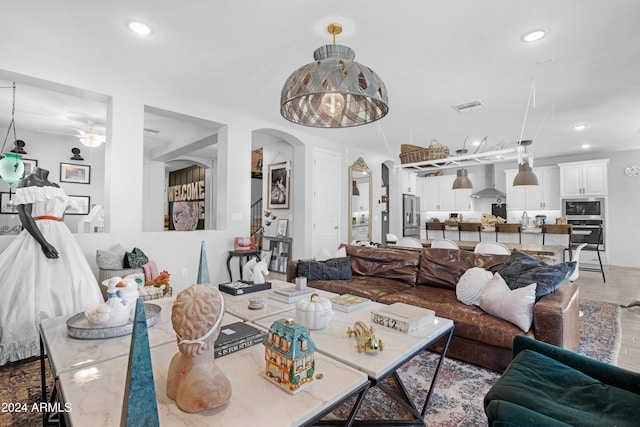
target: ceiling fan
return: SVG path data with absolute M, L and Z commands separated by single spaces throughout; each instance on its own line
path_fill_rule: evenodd
M 51 131 L 41 130 L 38 132 L 45 133 L 49 133 L 54 134 L 74 136 L 78 138 L 83 145 L 90 147 L 97 147 L 106 142 L 106 136 L 103 129 L 95 129 L 96 122 L 89 120 L 86 122 L 89 128 L 88 130 L 73 128 L 77 133 L 72 133 L 56 131 Z

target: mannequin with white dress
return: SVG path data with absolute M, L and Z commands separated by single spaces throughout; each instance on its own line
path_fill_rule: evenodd
M 103 302 L 99 286 L 82 250 L 63 221 L 63 217 L 68 201 L 66 194 L 58 185 L 49 181 L 47 170 L 36 167 L 32 173 L 21 180 L 15 193 L 14 202 L 17 207 L 23 230 L 0 255 L 0 366 L 12 361 L 20 360 L 40 354 L 38 332 L 39 319 L 79 313 L 89 304 Z

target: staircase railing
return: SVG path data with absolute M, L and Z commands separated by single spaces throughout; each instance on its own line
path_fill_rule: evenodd
M 262 223 L 263 199 L 261 198 L 254 202 L 251 206 L 251 216 L 250 235 L 254 236 L 257 248 L 262 248 L 262 232 L 263 228 Z

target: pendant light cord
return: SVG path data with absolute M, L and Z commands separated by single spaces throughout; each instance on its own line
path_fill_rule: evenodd
M 4 153 L 5 146 L 9 135 L 11 131 L 11 129 L 13 129 L 14 141 L 17 140 L 16 133 L 14 115 L 15 117 L 15 100 L 16 86 L 14 81 L 12 87 L 13 91 L 12 102 L 11 119 L 2 147 L 1 151 L 0 149 L 0 154 Z M 4 88 L 8 88 L 10 87 L 6 87 Z
M 530 88 L 529 95 L 525 111 L 524 119 L 523 122 L 520 137 L 518 141 L 518 145 L 520 145 L 523 137 L 525 126 L 527 119 L 530 103 L 535 90 L 535 79 L 532 79 L 531 85 Z

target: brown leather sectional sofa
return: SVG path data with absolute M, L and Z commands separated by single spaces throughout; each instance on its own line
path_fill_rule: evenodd
M 578 289 L 574 283 L 566 283 L 554 292 L 539 298 L 534 307 L 533 326 L 526 334 L 515 325 L 485 312 L 478 307 L 463 304 L 456 297 L 455 287 L 463 273 L 469 268 L 480 267 L 496 273 L 510 256 L 504 255 L 480 255 L 469 251 L 442 249 L 375 248 L 345 245 L 350 260 L 353 278 L 349 280 L 321 280 L 309 281 L 309 286 L 341 294 L 348 293 L 362 296 L 378 302 L 387 304 L 402 302 L 434 310 L 437 316 L 452 319 L 456 325 L 447 355 L 496 370 L 503 371 L 511 360 L 513 337 L 521 334 L 574 351 L 577 349 L 579 338 L 579 320 Z M 297 274 L 298 260 L 293 260 L 288 263 L 287 280 L 293 282 Z

